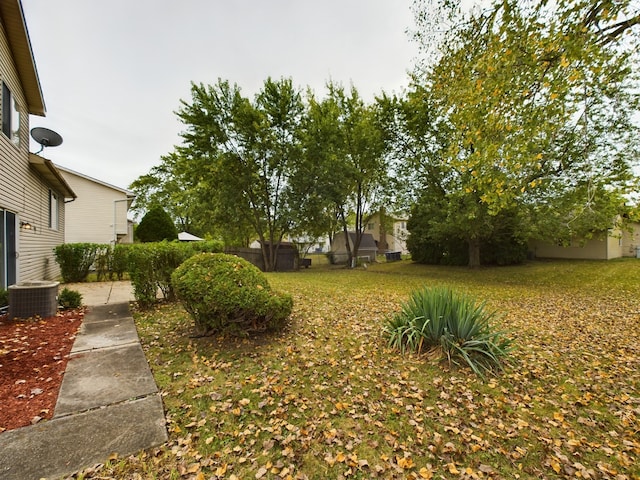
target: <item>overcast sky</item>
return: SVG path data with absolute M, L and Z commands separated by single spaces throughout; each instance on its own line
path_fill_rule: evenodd
M 213 84 L 219 77 L 238 84 L 245 95 L 252 97 L 267 78 L 291 77 L 296 85 L 311 88 L 320 95 L 328 79 L 350 86 L 351 82 L 368 101 L 382 91 L 399 92 L 405 87 L 418 49 L 406 32 L 414 24 L 408 0 L 108 0 L 21 0 L 47 109 L 46 117 L 30 116 L 30 127 L 42 126 L 58 132 L 64 139 L 62 146 L 46 148 L 42 155 L 60 165 L 125 189 L 139 176 L 146 173 L 180 142 L 179 134 L 183 128 L 174 114 L 181 99 L 190 100 L 190 82 Z M 41 147 L 32 141 L 31 152 Z

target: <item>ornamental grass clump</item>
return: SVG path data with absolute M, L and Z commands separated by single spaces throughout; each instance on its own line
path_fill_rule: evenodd
M 477 303 L 473 298 L 445 287 L 435 287 L 414 291 L 408 301 L 402 305 L 402 310 L 387 320 L 384 330 L 390 346 L 403 352 L 426 353 L 440 352 L 448 361 L 456 364 L 465 363 L 478 375 L 502 369 L 505 358 L 511 349 L 511 341 L 504 333 L 493 329 L 493 323 L 497 314 L 486 310 L 485 303 Z
M 197 332 L 202 335 L 225 331 L 246 334 L 250 332 L 279 329 L 291 313 L 293 304 L 292 297 L 272 290 L 264 274 L 256 267 L 249 262 L 237 256 L 219 253 L 202 253 L 193 256 L 181 264 L 172 275 L 172 282 L 175 293 L 185 309 L 194 320 Z

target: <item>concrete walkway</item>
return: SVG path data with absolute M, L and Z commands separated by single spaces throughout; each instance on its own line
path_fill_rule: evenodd
M 114 453 L 121 457 L 137 453 L 141 450 L 162 444 L 167 440 L 163 405 L 152 375 L 141 347 L 128 302 L 134 300 L 129 282 L 103 282 L 96 283 L 61 285 L 80 292 L 83 296 L 83 301 L 89 308 L 73 346 L 52 419 L 38 424 L 17 429 L 0 434 L 0 477 L 4 480 L 56 479 L 105 461 Z

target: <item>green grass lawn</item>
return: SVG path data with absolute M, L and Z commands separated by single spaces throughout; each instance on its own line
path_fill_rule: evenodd
M 191 338 L 192 322 L 179 305 L 163 305 L 152 311 L 134 315 L 144 348 L 165 403 L 170 440 L 166 445 L 130 458 L 114 460 L 82 477 L 117 478 L 291 478 L 296 479 L 389 478 L 540 478 L 640 479 L 640 260 L 630 259 L 605 262 L 534 262 L 522 266 L 474 270 L 416 265 L 407 261 L 377 264 L 353 271 L 323 265 L 293 273 L 268 274 L 272 287 L 293 294 L 295 304 L 290 323 L 284 332 L 243 339 L 225 337 Z M 424 356 L 404 355 L 389 349 L 381 332 L 385 317 L 398 310 L 411 291 L 425 285 L 447 285 L 475 296 L 503 314 L 497 327 L 508 331 L 516 346 L 506 372 L 483 381 L 465 368 L 456 368 Z

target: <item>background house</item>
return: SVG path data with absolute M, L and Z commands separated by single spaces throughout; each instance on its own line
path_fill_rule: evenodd
M 633 222 L 624 229 L 616 228 L 595 234 L 592 239 L 574 239 L 568 246 L 557 245 L 552 243 L 537 241 L 530 244 L 530 250 L 536 258 L 586 259 L 597 259 L 606 260 L 624 257 L 637 257 L 640 246 L 640 223 Z
M 0 289 L 21 281 L 34 280 L 53 280 L 59 278 L 59 268 L 54 258 L 53 248 L 64 241 L 65 213 L 65 199 L 74 199 L 76 195 L 52 162 L 37 155 L 29 154 L 29 114 L 45 116 L 45 107 L 22 9 L 19 0 L 0 0 L 0 113 L 2 129 L 0 133 Z
M 65 243 L 81 243 L 85 242 L 104 244 L 133 243 L 133 223 L 127 218 L 128 210 L 135 197 L 133 193 L 125 189 L 117 187 L 63 167 L 57 166 L 65 180 L 77 194 L 77 200 L 67 204 L 66 209 Z
M 369 219 L 365 228 L 366 233 L 370 233 L 377 243 L 380 253 L 385 253 L 386 251 L 397 252 L 404 254 L 408 254 L 409 252 L 406 246 L 406 240 L 408 236 L 407 226 L 407 219 L 401 216 L 385 215 L 385 225 L 382 224 L 380 214 L 376 214 Z

